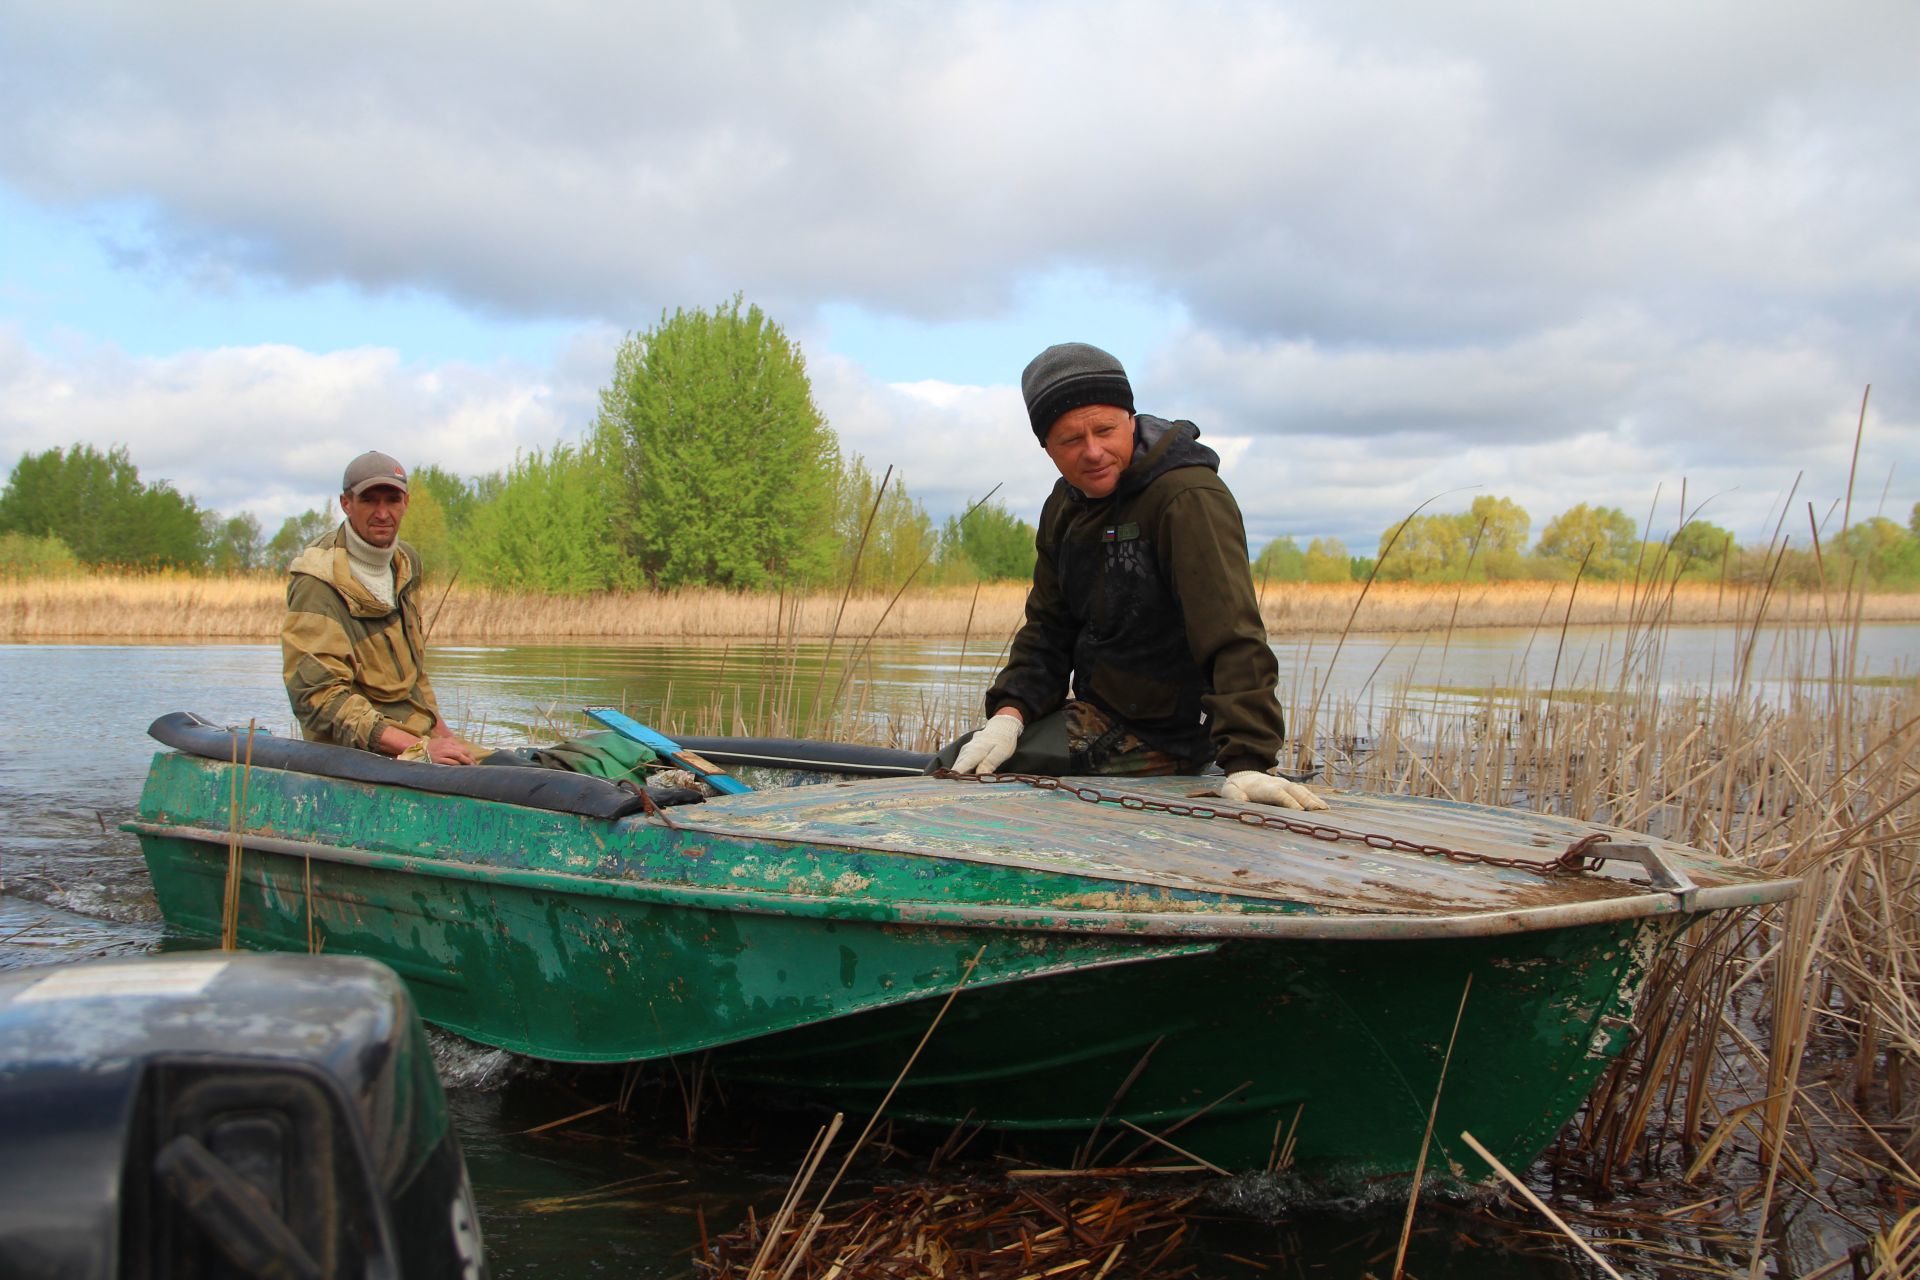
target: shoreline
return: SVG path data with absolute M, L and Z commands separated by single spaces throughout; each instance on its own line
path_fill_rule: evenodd
M 1020 624 L 1027 585 L 1005 582 L 891 595 L 783 594 L 739 594 L 716 590 L 618 592 L 575 597 L 424 587 L 424 610 L 436 644 L 641 644 L 680 641 L 855 644 L 868 639 L 956 639 L 998 647 Z M 1613 583 L 1510 582 L 1464 584 L 1376 583 L 1361 602 L 1362 584 L 1268 584 L 1260 598 L 1269 635 L 1386 634 L 1488 629 L 1557 630 L 1563 626 L 1751 626 L 1767 593 L 1752 587 L 1712 584 L 1647 587 Z M 284 610 L 284 581 L 277 577 L 207 578 L 105 575 L 75 579 L 0 581 L 0 643 L 274 643 Z M 1920 622 L 1920 592 L 1812 593 L 1779 589 L 1766 598 L 1765 622 L 1776 625 Z

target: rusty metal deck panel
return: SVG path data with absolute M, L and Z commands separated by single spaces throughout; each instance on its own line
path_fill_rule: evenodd
M 1247 825 L 1229 817 L 1207 820 L 1130 809 L 1015 783 L 987 785 L 927 777 L 829 784 L 721 798 L 671 811 L 676 828 L 758 840 L 847 847 L 1095 877 L 1125 885 L 1245 899 L 1339 913 L 1438 915 L 1508 911 L 1649 895 L 1645 870 L 1631 863 L 1609 863 L 1602 871 L 1547 878 L 1527 870 L 1461 862 Z M 1423 798 L 1329 792 L 1330 810 L 1312 815 L 1251 807 L 1256 812 L 1498 857 L 1550 862 L 1570 844 L 1594 831 L 1607 831 L 1617 842 L 1650 845 L 1704 888 L 1765 883 L 1770 877 L 1675 843 L 1552 816 Z M 1216 799 L 1194 799 L 1206 779 L 1071 779 L 1106 793 L 1196 804 L 1229 814 L 1249 809 Z

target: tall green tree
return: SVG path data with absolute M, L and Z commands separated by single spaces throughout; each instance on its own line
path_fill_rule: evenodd
M 1353 580 L 1353 562 L 1344 543 L 1338 538 L 1322 537 L 1311 540 L 1305 552 L 1307 581 L 1317 583 L 1333 583 Z
M 79 576 L 84 572 L 83 566 L 60 539 L 53 535 L 35 536 L 16 531 L 0 532 L 0 580 L 31 578 L 59 578 Z
M 834 568 L 838 443 L 815 404 L 800 350 L 770 318 L 738 297 L 712 310 L 677 311 L 644 334 L 628 337 L 616 355 L 612 379 L 602 393 L 596 440 L 612 466 L 613 528 L 621 546 L 650 584 L 661 587 L 707 584 L 735 588 L 824 581 Z
M 1409 517 L 1381 534 L 1377 552 L 1382 580 L 1444 581 L 1457 579 L 1466 572 L 1478 522 L 1460 514 L 1423 514 Z
M 1844 552 L 1866 570 L 1869 583 L 1876 586 L 1909 586 L 1920 583 L 1920 538 L 1890 519 L 1876 516 L 1848 527 L 1843 540 Z
M 1527 512 L 1510 499 L 1485 494 L 1475 499 L 1467 512 L 1413 515 L 1382 534 L 1378 546 L 1381 557 L 1379 577 L 1384 580 L 1457 581 L 1469 576 L 1477 580 L 1519 578 L 1527 575 L 1522 555 L 1532 523 Z
M 267 544 L 265 554 L 267 568 L 284 570 L 307 545 L 336 526 L 343 517 L 327 508 L 311 510 L 286 518 Z
M 410 499 L 408 521 L 413 520 L 413 510 L 424 493 L 443 513 L 446 529 L 455 534 L 464 526 L 481 497 L 477 486 L 437 464 L 425 464 L 414 469 L 409 475 Z
M 237 573 L 250 572 L 267 566 L 267 542 L 258 518 L 247 511 L 227 519 L 212 511 L 203 513 L 203 526 L 208 545 L 208 566 L 218 573 Z
M 442 581 L 465 564 L 466 541 L 453 530 L 447 510 L 442 504 L 437 487 L 420 484 L 410 476 L 409 504 L 399 535 L 418 552 L 427 574 Z M 478 506 L 470 503 L 467 508 L 469 524 Z
M 1467 514 L 1471 535 L 1479 537 L 1480 543 L 1472 564 L 1472 577 L 1484 580 L 1510 581 L 1528 577 L 1530 568 L 1526 555 L 1532 524 L 1530 514 L 1512 499 L 1491 495 L 1483 495 L 1474 499 Z
M 1632 573 L 1640 554 L 1636 522 L 1617 508 L 1593 506 L 1582 503 L 1551 519 L 1543 529 L 1534 555 L 1570 575 L 1586 559 L 1588 577 L 1621 578 Z
M 476 504 L 466 527 L 460 559 L 463 570 L 480 582 L 505 589 L 573 594 L 602 590 L 616 584 L 620 570 L 618 555 L 610 540 L 611 505 L 603 461 L 590 449 L 561 444 L 546 452 L 537 451 L 520 457 L 504 475 L 492 499 Z M 421 548 L 430 573 L 437 571 L 425 547 Z
M 1263 546 L 1253 563 L 1253 577 L 1257 583 L 1278 582 L 1302 582 L 1308 579 L 1306 556 L 1292 536 L 1271 539 Z
M 992 499 L 973 508 L 969 514 L 950 516 L 942 527 L 940 560 L 946 581 L 978 580 L 983 581 L 1030 580 L 1037 556 L 1034 527 L 1011 513 L 1002 503 Z
M 1482 495 L 1474 499 L 1467 513 L 1470 533 L 1479 531 L 1484 523 L 1484 531 L 1481 535 L 1481 552 L 1521 552 L 1527 544 L 1531 527 L 1531 519 L 1528 513 L 1511 499 L 1490 495 Z
M 32 537 L 57 536 L 85 565 L 148 568 L 198 568 L 206 561 L 207 539 L 197 505 L 166 482 L 144 483 L 123 445 L 102 453 L 89 445 L 79 444 L 21 457 L 0 496 L 0 532 L 19 532 Z
M 897 472 L 876 479 L 857 455 L 839 470 L 834 524 L 838 546 L 834 581 L 844 583 L 850 579 L 855 590 L 876 591 L 896 589 L 931 561 L 939 546 L 930 516 L 909 494 Z
M 1718 576 L 1722 571 L 1735 546 L 1732 532 L 1702 520 L 1692 520 L 1683 525 L 1671 538 L 1668 553 L 1674 562 L 1668 568 L 1668 573 L 1695 578 Z

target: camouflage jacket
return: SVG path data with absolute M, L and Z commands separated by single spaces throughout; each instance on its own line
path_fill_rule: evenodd
M 423 737 L 440 718 L 436 698 L 424 669 L 424 634 L 417 597 L 420 567 L 417 551 L 402 541 L 396 549 L 394 606 L 383 605 L 352 574 L 342 526 L 311 544 L 292 562 L 287 593 L 288 610 L 281 629 L 284 680 L 292 708 L 306 739 L 372 750 L 386 724 Z

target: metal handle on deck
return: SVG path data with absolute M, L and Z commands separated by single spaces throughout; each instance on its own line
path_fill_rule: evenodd
M 1599 859 L 1632 861 L 1642 866 L 1648 871 L 1651 887 L 1675 895 L 1683 908 L 1690 909 L 1698 887 L 1685 872 L 1667 861 L 1649 845 L 1610 843 L 1593 845 L 1587 852 L 1588 856 Z

